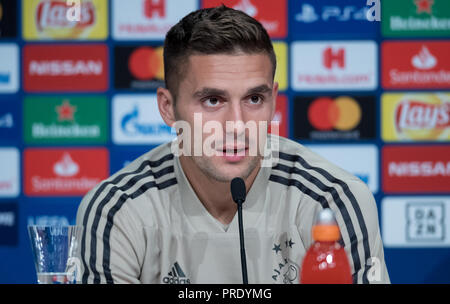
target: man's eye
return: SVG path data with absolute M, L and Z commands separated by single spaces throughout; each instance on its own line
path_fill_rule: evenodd
M 250 97 L 249 100 L 251 104 L 257 104 L 262 102 L 262 98 L 261 97 L 257 95 L 254 95 Z
M 218 106 L 220 102 L 218 98 L 214 97 L 211 97 L 206 99 L 205 98 L 204 102 L 206 106 L 213 107 Z

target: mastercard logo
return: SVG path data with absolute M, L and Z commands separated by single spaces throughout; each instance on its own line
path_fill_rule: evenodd
M 344 96 L 333 99 L 329 97 L 323 97 L 315 99 L 308 108 L 308 117 L 309 121 L 314 128 L 318 130 L 325 131 L 335 130 L 346 131 L 353 129 L 358 125 L 361 119 L 361 109 L 357 101 L 351 97 Z
M 128 65 L 130 73 L 138 80 L 150 80 L 155 79 L 164 80 L 163 54 L 163 47 L 152 48 L 150 47 L 139 47 L 133 51 L 129 58 Z

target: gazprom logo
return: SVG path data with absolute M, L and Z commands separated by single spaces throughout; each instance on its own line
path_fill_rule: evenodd
M 160 115 L 155 94 L 120 94 L 113 97 L 113 141 L 117 144 L 157 145 L 166 142 L 172 141 L 176 136 L 175 130 L 171 127 L 167 126 Z
M 156 123 L 150 123 L 140 122 L 139 119 L 140 113 L 138 105 L 134 105 L 132 111 L 124 115 L 121 121 L 121 127 L 124 133 L 131 136 L 136 135 L 151 135 L 153 134 L 168 135 L 172 134 L 172 128 L 164 124 Z

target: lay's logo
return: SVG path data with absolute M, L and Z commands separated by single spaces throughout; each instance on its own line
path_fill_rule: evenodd
M 450 94 L 429 94 L 412 93 L 408 94 L 384 94 L 382 98 L 383 114 L 383 127 L 382 135 L 384 140 L 389 141 L 399 140 L 412 141 L 448 141 L 450 138 Z
M 407 101 L 398 106 L 396 116 L 396 125 L 398 132 L 407 129 L 417 129 L 426 128 L 443 129 L 449 126 L 449 109 L 447 104 L 441 105 L 431 105 L 417 101 Z M 414 114 L 418 112 L 418 116 Z
M 38 4 L 36 14 L 36 23 L 38 31 L 44 31 L 48 28 L 85 28 L 91 26 L 95 23 L 96 16 L 95 15 L 95 8 L 91 2 L 85 2 L 81 3 L 80 10 L 84 13 L 80 13 L 80 20 L 75 22 L 71 22 L 67 17 L 67 13 L 69 8 L 63 1 L 46 1 Z
M 64 0 L 31 0 L 29 1 L 24 1 L 23 9 L 24 31 L 24 37 L 26 40 L 57 39 L 72 39 L 76 40 L 91 39 L 99 40 L 100 39 L 106 39 L 107 35 L 107 20 L 108 2 L 105 0 L 100 0 L 80 1 L 79 6 L 75 7 L 71 6 Z M 71 18 L 71 10 L 78 10 L 77 18 Z

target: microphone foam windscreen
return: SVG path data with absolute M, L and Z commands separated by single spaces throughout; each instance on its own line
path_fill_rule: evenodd
M 231 190 L 233 201 L 237 202 L 240 201 L 242 202 L 245 201 L 246 195 L 246 187 L 243 179 L 239 177 L 235 177 L 231 182 Z

